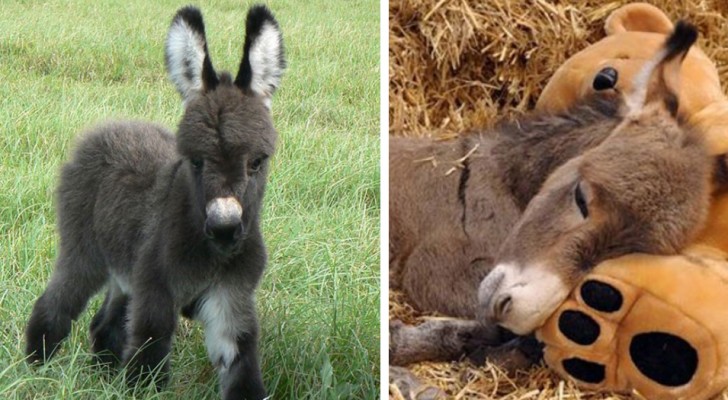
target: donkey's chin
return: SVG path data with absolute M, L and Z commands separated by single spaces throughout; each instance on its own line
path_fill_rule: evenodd
M 227 255 L 235 253 L 242 248 L 242 244 L 244 240 L 244 236 L 239 238 L 240 239 L 228 240 L 208 239 L 208 242 L 211 248 L 217 253 L 221 255 Z

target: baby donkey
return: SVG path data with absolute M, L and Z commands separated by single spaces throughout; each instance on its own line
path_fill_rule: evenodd
M 183 97 L 185 108 L 176 136 L 160 126 L 139 122 L 117 122 L 98 127 L 80 141 L 71 160 L 62 169 L 57 195 L 58 228 L 61 235 L 57 264 L 47 288 L 35 304 L 26 331 L 28 360 L 41 363 L 52 356 L 91 297 L 108 283 L 104 304 L 94 317 L 90 328 L 94 351 L 100 362 L 115 365 L 120 360 L 132 385 L 140 379 L 153 379 L 159 388 L 167 380 L 168 358 L 179 313 L 203 322 L 209 358 L 218 369 L 223 399 L 260 399 L 266 397 L 257 354 L 258 329 L 254 293 L 266 265 L 266 252 L 259 225 L 259 220 L 269 161 L 275 149 L 276 133 L 272 125 L 270 108 L 272 94 L 278 88 L 285 66 L 282 38 L 277 22 L 266 7 L 258 5 L 249 9 L 242 60 L 235 80 L 226 72 L 216 74 L 208 53 L 202 14 L 193 6 L 180 9 L 170 25 L 165 48 L 167 72 Z

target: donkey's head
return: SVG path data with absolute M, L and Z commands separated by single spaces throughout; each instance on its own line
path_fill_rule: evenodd
M 274 17 L 265 6 L 254 6 L 249 10 L 246 23 L 246 36 L 239 70 L 234 80 L 228 72 L 215 73 L 208 51 L 202 15 L 198 9 L 191 7 L 181 8 L 174 18 L 168 32 L 165 49 L 167 71 L 184 101 L 185 109 L 178 133 L 178 150 L 182 157 L 182 170 L 188 180 L 193 208 L 201 217 L 200 229 L 220 251 L 232 250 L 257 222 L 264 191 L 269 160 L 275 149 L 276 133 L 272 124 L 270 112 L 272 95 L 279 85 L 285 65 L 281 33 Z
M 710 189 L 711 161 L 698 134 L 680 125 L 676 117 L 679 70 L 683 58 L 696 38 L 697 31 L 691 26 L 680 22 L 661 51 L 647 64 L 635 83 L 635 92 L 625 94 L 621 121 L 603 143 L 562 165 L 547 179 L 501 247 L 497 265 L 481 284 L 479 294 L 481 309 L 486 317 L 519 334 L 525 334 L 537 328 L 567 296 L 580 279 L 602 260 L 634 252 L 668 254 L 678 252 L 701 226 L 706 217 Z

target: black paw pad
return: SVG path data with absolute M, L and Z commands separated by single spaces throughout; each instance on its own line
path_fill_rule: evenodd
M 611 67 L 606 67 L 599 71 L 595 77 L 593 81 L 593 90 L 600 91 L 613 88 L 616 84 L 618 80 L 618 71 Z
M 566 372 L 575 378 L 584 382 L 596 384 L 602 382 L 605 378 L 605 368 L 603 365 L 577 358 L 564 359 L 562 364 Z
M 697 370 L 698 358 L 697 352 L 688 342 L 681 338 L 671 334 L 660 332 L 651 332 L 635 335 L 630 344 L 630 355 L 635 365 L 644 375 L 658 383 L 667 386 L 680 386 L 686 384 L 690 381 Z
M 562 313 L 559 318 L 559 329 L 567 338 L 580 345 L 589 345 L 595 342 L 598 338 L 600 334 L 600 328 L 597 322 L 587 315 L 579 311 L 567 310 Z
M 619 310 L 622 306 L 623 302 L 623 298 L 620 292 L 612 286 L 606 283 L 593 280 L 587 280 L 581 287 L 581 297 L 586 304 L 597 311 L 606 312 L 614 312 Z

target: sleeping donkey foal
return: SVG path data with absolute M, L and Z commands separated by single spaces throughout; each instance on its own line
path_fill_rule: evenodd
M 90 325 L 93 349 L 102 363 L 114 364 L 121 359 L 131 383 L 149 376 L 156 367 L 162 368 L 156 384 L 164 383 L 170 349 L 179 311 L 204 323 L 208 356 L 218 369 L 224 399 L 258 399 L 266 397 L 257 356 L 258 325 L 253 294 L 266 264 L 266 252 L 258 223 L 270 156 L 274 153 L 276 136 L 270 117 L 270 98 L 279 85 L 285 65 L 281 35 L 276 20 L 265 6 L 255 6 L 248 12 L 243 57 L 235 80 L 226 72 L 217 75 L 208 56 L 203 20 L 199 10 L 189 6 L 178 11 L 170 27 L 165 46 L 167 71 L 184 99 L 185 109 L 177 136 L 158 126 L 137 122 L 112 123 L 91 131 L 79 144 L 71 161 L 64 165 L 57 194 L 60 247 L 56 266 L 46 291 L 36 302 L 26 331 L 28 360 L 41 362 L 51 357 L 92 295 L 108 284 L 106 299 Z

